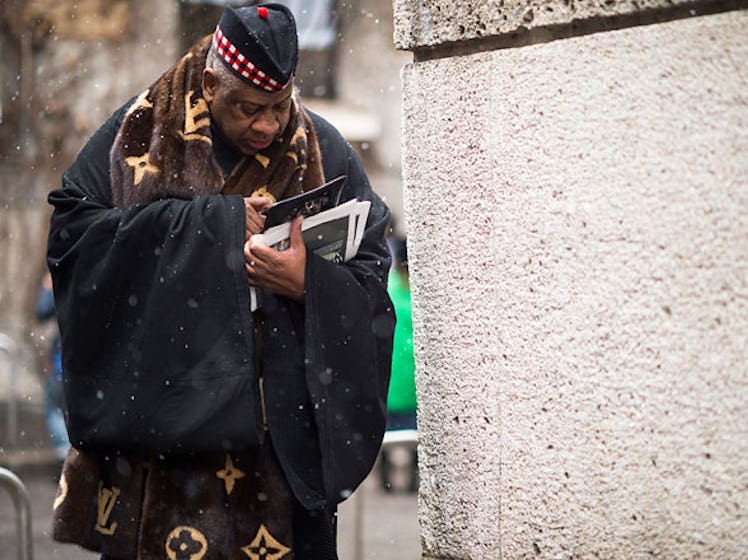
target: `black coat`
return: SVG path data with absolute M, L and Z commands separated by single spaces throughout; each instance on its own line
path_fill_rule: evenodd
M 123 449 L 146 453 L 210 453 L 258 445 L 264 437 L 249 292 L 242 251 L 245 227 L 244 204 L 238 195 L 208 195 L 191 200 L 165 199 L 124 208 L 113 208 L 109 178 L 109 152 L 127 106 L 119 110 L 98 130 L 63 177 L 63 188 L 49 194 L 53 207 L 47 262 L 52 273 L 62 340 L 68 427 L 73 445 L 85 449 Z M 339 133 L 322 118 L 312 115 L 320 145 L 325 178 L 348 175 L 341 200 L 355 197 L 372 202 L 366 230 L 358 255 L 346 264 L 334 264 L 308 253 L 306 273 L 306 301 L 303 306 L 281 297 L 264 298 L 263 376 L 269 431 L 280 462 L 296 498 L 309 510 L 342 501 L 366 477 L 377 455 L 385 425 L 394 313 L 385 288 L 390 258 L 383 238 L 389 215 L 387 207 L 372 190 L 358 159 Z

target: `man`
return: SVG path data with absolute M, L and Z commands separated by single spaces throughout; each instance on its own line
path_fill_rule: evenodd
M 367 475 L 377 455 L 385 425 L 394 313 L 385 289 L 389 258 L 383 236 L 390 212 L 372 190 L 355 154 L 331 125 L 303 108 L 292 87 L 297 58 L 296 28 L 291 13 L 280 4 L 225 10 L 213 36 L 202 39 L 144 93 L 120 108 L 92 137 L 49 200 L 54 207 L 48 249 L 62 339 L 67 422 L 73 448 L 66 461 L 55 505 L 54 538 L 102 552 L 107 559 L 335 559 L 335 508 Z M 274 201 L 306 191 L 339 174 L 347 176 L 342 197 L 372 201 L 366 230 L 357 256 L 340 265 L 306 252 L 300 231 L 301 217 L 292 222 L 291 248 L 281 253 L 260 245 L 251 236 L 263 230 L 263 212 Z M 262 309 L 250 313 L 249 285 L 264 289 Z

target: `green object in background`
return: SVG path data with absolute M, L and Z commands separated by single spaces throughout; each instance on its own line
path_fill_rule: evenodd
M 392 370 L 388 396 L 388 411 L 397 413 L 404 412 L 411 412 L 416 410 L 416 394 L 414 374 L 415 368 L 413 349 L 413 334 L 410 291 L 407 281 L 404 277 L 407 273 L 400 272 L 394 268 L 390 271 L 388 283 L 388 291 L 396 312 L 397 320 L 394 335 L 393 347 Z

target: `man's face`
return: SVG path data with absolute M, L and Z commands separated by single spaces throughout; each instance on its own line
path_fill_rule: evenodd
M 212 119 L 232 146 L 244 155 L 252 155 L 268 147 L 276 138 L 280 137 L 289 122 L 292 103 L 293 84 L 291 83 L 278 93 L 266 92 L 234 79 L 229 83 L 219 83 L 215 73 L 210 69 L 205 69 L 203 76 L 203 95 L 210 108 Z

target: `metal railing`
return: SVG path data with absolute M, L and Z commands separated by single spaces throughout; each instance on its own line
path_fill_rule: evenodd
M 18 439 L 18 400 L 16 383 L 17 382 L 13 367 L 16 362 L 17 356 L 17 347 L 14 341 L 4 333 L 0 333 L 0 371 L 3 375 L 0 379 L 5 378 L 8 380 L 7 424 L 6 428 L 7 432 L 6 442 L 10 446 L 16 445 Z
M 352 496 L 353 506 L 354 560 L 363 560 L 364 553 L 363 548 L 363 489 L 359 488 Z M 393 430 L 385 432 L 381 448 L 383 451 L 394 447 L 416 447 L 418 444 L 418 434 L 417 430 Z
M 17 560 L 33 560 L 32 541 L 32 528 L 30 498 L 27 489 L 20 479 L 11 471 L 0 466 L 0 485 L 6 488 L 12 499 L 16 514 L 17 556 Z

